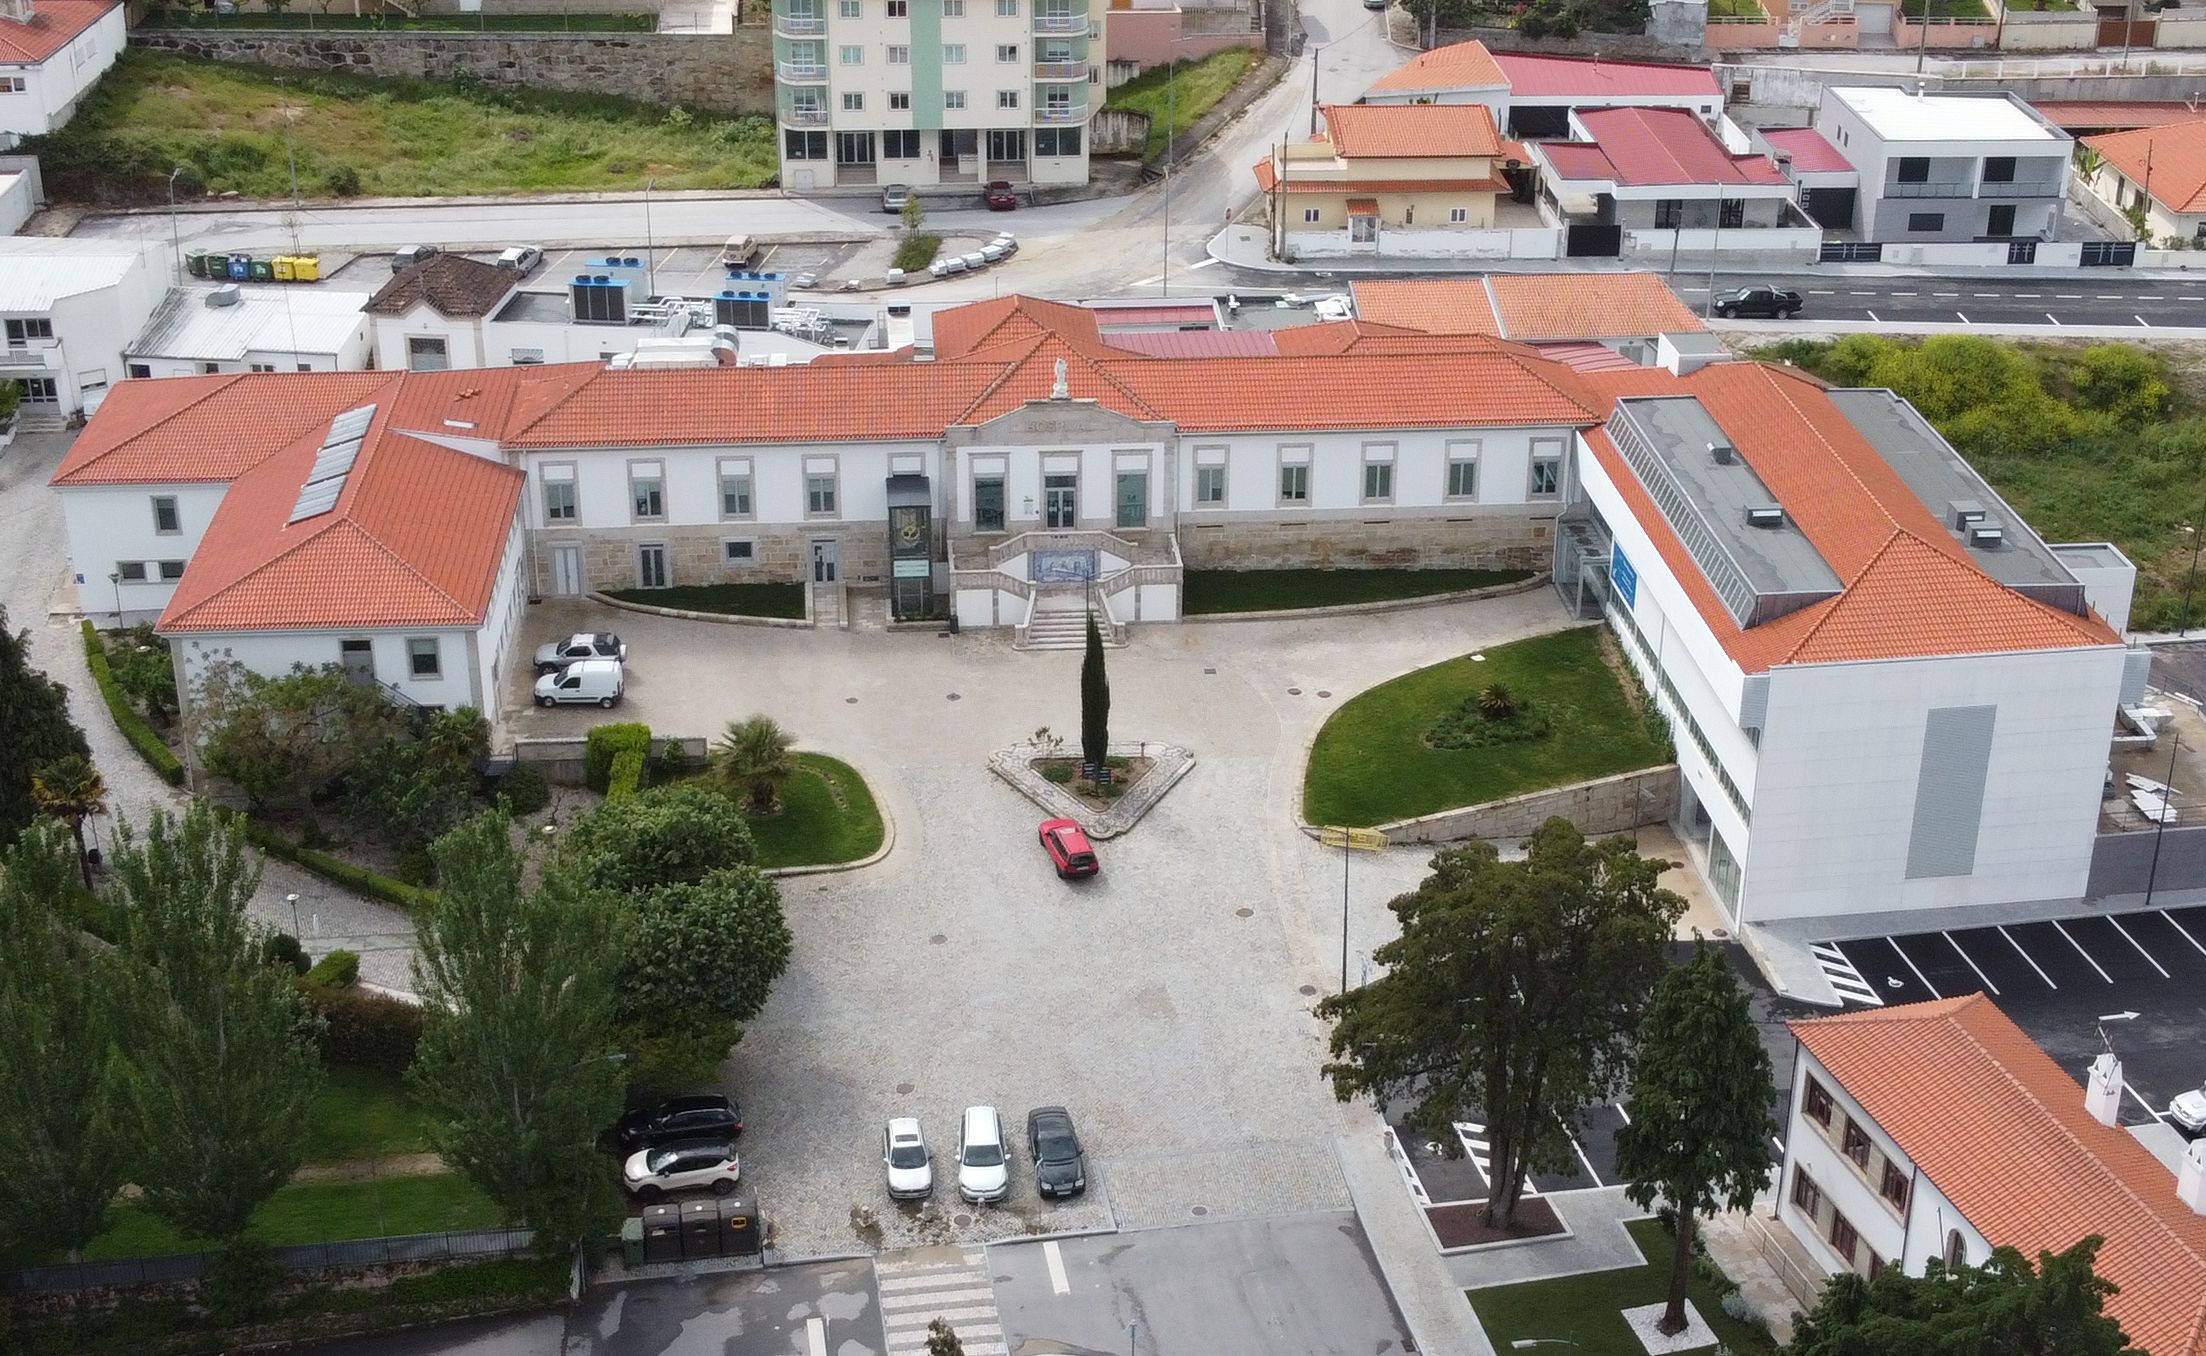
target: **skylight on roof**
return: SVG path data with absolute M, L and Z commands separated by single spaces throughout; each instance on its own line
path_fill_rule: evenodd
M 376 411 L 376 406 L 372 404 L 338 414 L 332 423 L 306 477 L 288 522 L 296 523 L 331 511 L 340 495 Z

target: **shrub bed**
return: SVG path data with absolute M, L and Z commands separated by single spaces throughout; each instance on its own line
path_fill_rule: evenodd
M 248 837 L 265 852 L 299 866 L 323 878 L 369 896 L 412 910 L 433 908 L 440 898 L 435 890 L 409 884 L 299 844 L 274 827 L 248 817 L 243 820 Z
M 413 1062 L 423 1029 L 424 1010 L 418 1006 L 369 989 L 323 987 L 301 978 L 296 985 L 321 1020 L 318 1041 L 325 1064 L 368 1070 L 395 1076 L 403 1075 Z
M 616 802 L 632 798 L 640 788 L 646 767 L 646 753 L 642 750 L 627 747 L 614 758 L 608 778 L 605 796 L 606 802 Z
M 651 737 L 649 725 L 632 722 L 599 724 L 588 731 L 586 738 L 585 781 L 588 788 L 602 794 L 607 792 L 615 760 L 624 751 L 635 751 L 647 758 Z
M 182 785 L 186 771 L 181 761 L 139 714 L 117 685 L 104 646 L 95 627 L 89 620 L 81 623 L 88 664 L 95 682 L 119 730 L 138 753 L 163 779 L 173 785 Z
M 359 979 L 360 958 L 356 952 L 340 949 L 331 951 L 311 966 L 305 977 L 307 984 L 318 987 L 336 989 L 351 988 Z

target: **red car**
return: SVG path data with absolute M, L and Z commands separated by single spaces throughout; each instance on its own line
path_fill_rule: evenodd
M 985 188 L 984 201 L 988 209 L 996 211 L 1014 210 L 1018 204 L 1016 195 L 1012 186 L 1008 181 L 992 181 Z
M 1039 837 L 1061 880 L 1095 875 L 1099 870 L 1099 863 L 1092 847 L 1081 828 L 1074 820 L 1061 818 L 1045 821 L 1039 827 Z

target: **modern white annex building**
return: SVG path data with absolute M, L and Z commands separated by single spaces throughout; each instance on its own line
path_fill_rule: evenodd
M 26 425 L 54 427 L 94 407 L 125 374 L 122 352 L 144 327 L 169 281 L 166 267 L 133 242 L 46 237 L 0 236 L 0 324 L 5 330 L 5 349 L 0 351 L 0 379 L 13 380 L 22 390 Z

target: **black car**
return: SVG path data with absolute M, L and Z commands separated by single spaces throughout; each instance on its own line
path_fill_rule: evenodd
M 1742 287 L 1718 293 L 1713 297 L 1713 309 L 1716 315 L 1728 318 L 1742 316 L 1783 319 L 1797 315 L 1804 303 L 1799 292 L 1764 285 Z
M 1028 1147 L 1040 1193 L 1044 1197 L 1067 1197 L 1081 1194 L 1085 1188 L 1084 1155 L 1068 1111 L 1060 1105 L 1035 1109 L 1030 1113 L 1027 1124 Z
M 716 1094 L 673 1097 L 650 1109 L 628 1112 L 619 1123 L 615 1134 L 620 1150 L 625 1153 L 682 1139 L 714 1139 L 731 1140 L 739 1136 L 743 1128 L 739 1107 L 729 1097 Z

